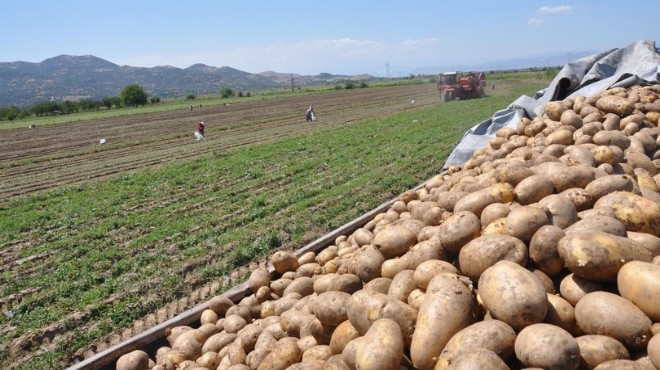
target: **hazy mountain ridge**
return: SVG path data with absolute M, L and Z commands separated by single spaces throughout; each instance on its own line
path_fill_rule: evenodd
M 121 66 L 91 55 L 79 56 L 61 55 L 36 63 L 18 61 L 0 63 L 0 107 L 15 105 L 24 106 L 51 99 L 59 100 L 89 98 L 99 99 L 105 97 L 119 96 L 122 88 L 129 84 L 137 84 L 143 87 L 150 96 L 171 97 L 195 94 L 217 93 L 222 87 L 229 87 L 236 92 L 283 87 L 290 87 L 292 77 L 295 86 L 324 83 L 334 83 L 349 79 L 372 78 L 364 75 L 360 77 L 324 74 L 316 76 L 305 76 L 287 73 L 267 72 L 260 74 L 254 74 L 227 67 L 214 67 L 201 64 L 195 64 L 184 69 L 170 66 L 144 67 Z

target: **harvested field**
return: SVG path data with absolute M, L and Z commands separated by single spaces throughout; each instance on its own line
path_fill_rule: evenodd
M 367 118 L 376 119 L 404 111 L 438 103 L 437 92 L 433 84 L 426 84 L 398 87 L 360 89 L 254 101 L 247 103 L 198 107 L 192 111 L 188 110 L 139 115 L 116 119 L 23 129 L 4 131 L 0 139 L 0 175 L 3 180 L 0 184 L 0 197 L 14 196 L 145 167 L 194 159 L 213 150 L 222 150 L 276 140 L 299 134 L 351 123 Z M 205 142 L 201 145 L 193 140 L 192 134 L 198 121 L 204 121 L 207 125 Z M 314 103 L 319 120 L 312 124 L 304 124 L 304 112 L 310 103 Z M 100 138 L 105 138 L 107 144 L 98 145 Z

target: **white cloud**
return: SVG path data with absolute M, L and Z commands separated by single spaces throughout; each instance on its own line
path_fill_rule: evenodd
M 538 26 L 544 23 L 544 19 L 540 18 L 529 18 L 527 24 L 533 26 Z
M 576 8 L 572 7 L 574 6 L 562 5 L 560 6 L 552 7 L 544 6 L 542 7 L 537 11 L 541 14 L 552 14 L 565 13 L 569 13 Z

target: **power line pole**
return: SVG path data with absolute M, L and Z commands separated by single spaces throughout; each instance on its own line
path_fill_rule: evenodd
M 290 75 L 291 81 L 291 89 L 292 93 L 294 91 L 293 78 L 293 74 Z

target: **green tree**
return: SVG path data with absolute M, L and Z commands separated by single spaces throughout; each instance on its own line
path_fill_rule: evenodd
M 223 87 L 220 91 L 221 98 L 228 98 L 234 96 L 234 93 L 232 89 L 228 87 Z
M 135 106 L 135 107 L 139 105 L 143 106 L 147 103 L 148 99 L 148 95 L 140 85 L 134 84 L 130 84 L 122 89 L 120 97 L 123 105 L 128 106 Z

